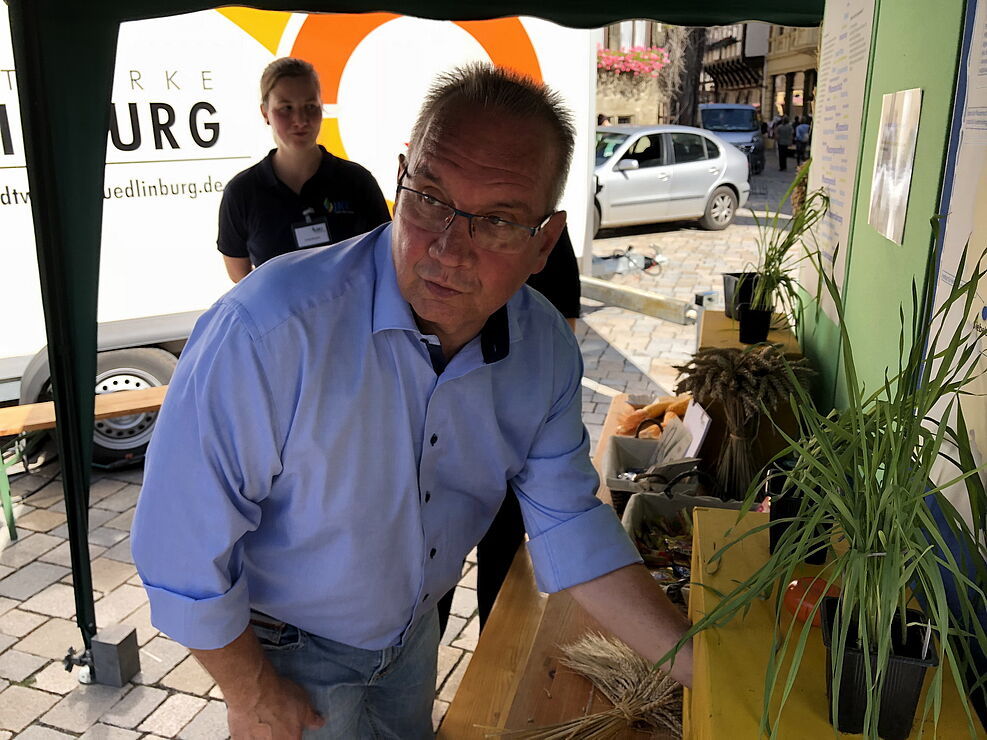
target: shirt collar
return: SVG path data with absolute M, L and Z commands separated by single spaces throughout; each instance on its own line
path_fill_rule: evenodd
M 410 306 L 400 293 L 391 249 L 392 225 L 389 224 L 378 232 L 374 248 L 376 279 L 374 294 L 372 329 L 373 333 L 392 329 L 410 331 L 420 334 Z M 508 357 L 510 343 L 523 337 L 516 316 L 523 289 L 509 299 L 507 304 L 496 311 L 489 317 L 480 333 L 480 340 L 483 359 L 486 365 Z

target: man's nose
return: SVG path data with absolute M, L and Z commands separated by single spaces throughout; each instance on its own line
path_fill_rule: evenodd
M 449 266 L 467 264 L 472 257 L 474 248 L 472 242 L 470 219 L 455 213 L 447 228 L 437 235 L 430 247 L 430 251 L 435 259 Z

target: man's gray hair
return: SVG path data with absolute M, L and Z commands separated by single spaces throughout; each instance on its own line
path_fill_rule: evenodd
M 575 132 L 571 114 L 558 93 L 520 73 L 481 62 L 475 62 L 439 75 L 429 90 L 412 131 L 409 147 L 412 157 L 424 147 L 426 136 L 431 138 L 439 132 L 429 130 L 443 115 L 451 105 L 464 104 L 469 107 L 486 111 L 507 113 L 519 117 L 544 121 L 551 128 L 557 154 L 556 171 L 550 194 L 550 207 L 555 208 L 560 200 L 572 159 Z

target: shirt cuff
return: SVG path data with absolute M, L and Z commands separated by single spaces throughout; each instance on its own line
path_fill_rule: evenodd
M 217 596 L 197 599 L 144 583 L 151 610 L 151 621 L 153 626 L 187 648 L 208 650 L 225 647 L 244 632 L 249 622 L 250 607 L 245 580 L 240 578 L 228 591 Z
M 589 581 L 625 566 L 642 560 L 612 508 L 602 503 L 556 526 L 529 540 L 527 544 L 533 565 L 539 591 L 553 593 L 577 584 Z

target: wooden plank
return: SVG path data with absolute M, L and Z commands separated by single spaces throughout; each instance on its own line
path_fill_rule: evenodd
M 167 390 L 167 385 L 142 389 L 95 395 L 95 419 L 110 418 L 125 415 L 159 410 Z M 51 401 L 47 402 L 0 408 L 0 437 L 53 428 L 56 424 L 54 405 Z
M 466 672 L 436 737 L 446 740 L 468 740 L 486 738 L 490 728 L 504 728 L 535 635 L 540 627 L 547 596 L 538 591 L 526 547 L 522 545 L 517 553 L 492 610 Z

